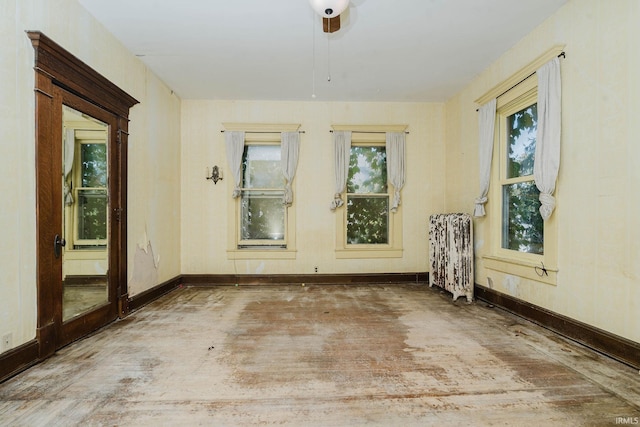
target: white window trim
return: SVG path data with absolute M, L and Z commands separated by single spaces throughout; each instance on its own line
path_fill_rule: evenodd
M 537 76 L 533 74 L 498 98 L 497 102 L 496 123 L 494 137 L 494 146 L 492 164 L 490 192 L 492 202 L 489 210 L 490 214 L 490 255 L 484 256 L 483 260 L 487 269 L 498 271 L 516 276 L 551 285 L 557 285 L 557 215 L 553 215 L 550 219 L 544 222 L 544 254 L 531 254 L 502 248 L 502 234 L 503 230 L 502 217 L 503 201 L 502 186 L 505 180 L 506 172 L 506 138 L 500 137 L 504 130 L 504 121 L 507 116 L 537 102 Z M 559 192 L 556 188 L 556 198 Z
M 371 245 L 349 245 L 346 241 L 346 231 L 347 211 L 346 204 L 338 209 L 343 212 L 336 212 L 336 246 L 335 253 L 337 259 L 364 259 L 387 258 L 403 258 L 403 251 L 402 204 L 395 213 L 389 211 L 389 244 Z M 385 146 L 386 132 L 404 132 L 408 125 L 334 125 L 332 130 L 353 130 L 351 146 L 369 146 L 374 145 Z M 390 208 L 394 189 L 392 185 L 388 182 L 388 189 Z M 342 196 L 346 202 L 346 189 Z
M 107 193 L 107 204 L 108 202 L 108 187 L 80 187 L 76 185 L 81 182 L 81 145 L 86 144 L 90 144 L 101 143 L 107 146 L 107 130 L 104 126 L 96 125 L 92 129 L 92 123 L 80 123 L 70 122 L 66 128 L 75 129 L 74 156 L 74 161 L 71 176 L 72 174 L 74 204 L 70 206 L 65 205 L 65 225 L 67 245 L 64 252 L 71 252 L 76 251 L 85 252 L 90 251 L 98 253 L 107 251 L 102 247 L 90 248 L 75 248 L 76 245 L 81 246 L 106 246 L 108 243 L 108 238 L 104 239 L 79 239 L 78 234 L 79 212 L 79 189 L 104 189 Z M 104 137 L 98 137 L 98 132 L 103 133 Z M 109 221 L 109 216 L 107 212 L 107 218 Z
M 241 214 L 241 197 L 227 201 L 227 216 L 228 220 L 227 235 L 227 260 L 273 259 L 296 259 L 297 254 L 296 243 L 296 215 L 295 202 L 290 206 L 285 206 L 285 217 L 286 225 L 285 238 L 286 248 L 271 247 L 237 248 L 242 244 L 240 238 Z M 301 124 L 222 123 L 226 131 L 245 131 L 245 144 L 250 145 L 264 144 L 269 145 L 281 145 L 281 132 L 298 131 Z M 233 192 L 234 184 L 231 180 L 225 180 L 228 194 Z M 297 180 L 293 180 L 294 192 Z
M 284 206 L 284 217 L 285 227 L 283 239 L 277 241 L 262 239 L 263 240 L 258 239 L 246 240 L 242 239 L 241 226 L 237 228 L 237 237 L 238 246 L 252 246 L 249 248 L 238 248 L 238 250 L 262 250 L 285 249 L 285 248 L 278 247 L 283 245 L 288 246 L 289 233 L 287 220 L 288 214 L 288 210 L 286 206 Z M 275 141 L 271 140 L 266 141 L 262 140 L 255 142 L 251 142 L 247 143 L 247 139 L 245 136 L 245 148 L 251 146 L 265 146 L 280 147 L 280 140 Z M 282 200 L 284 196 L 284 184 L 281 189 L 273 188 L 263 188 L 259 189 L 266 192 L 279 193 L 280 199 Z M 241 224 L 241 205 L 243 197 L 242 195 L 237 198 L 238 214 L 238 223 Z M 255 189 L 243 187 L 241 185 L 241 191 L 243 192 L 255 191 Z
M 501 257 L 507 259 L 511 258 L 525 260 L 531 262 L 536 262 L 542 259 L 542 255 L 529 253 L 508 249 L 502 247 L 504 227 L 502 210 L 504 206 L 503 193 L 503 189 L 504 185 L 526 182 L 534 182 L 533 171 L 530 175 L 518 177 L 507 178 L 507 168 L 508 138 L 505 134 L 507 122 L 507 118 L 511 115 L 536 103 L 537 101 L 537 80 L 535 76 L 528 79 L 518 88 L 513 90 L 514 98 L 508 102 L 504 102 L 498 103 L 496 117 L 495 135 L 497 145 L 498 158 L 495 164 L 499 165 L 496 180 L 495 190 L 497 194 L 493 194 L 493 199 L 500 202 L 495 204 L 500 207 L 499 221 L 500 238 L 496 250 L 496 254 Z M 545 244 L 547 240 L 543 238 Z

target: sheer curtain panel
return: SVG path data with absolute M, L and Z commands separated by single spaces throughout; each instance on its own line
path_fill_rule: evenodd
M 401 201 L 400 194 L 405 182 L 405 132 L 386 132 L 386 149 L 388 176 L 389 182 L 394 186 L 394 195 L 391 207 L 391 211 L 395 213 Z
M 239 197 L 241 194 L 242 164 L 242 158 L 244 150 L 245 131 L 225 131 L 225 140 L 227 152 L 227 159 L 230 170 L 234 180 L 234 190 L 232 194 L 233 199 Z
M 284 177 L 286 181 L 283 202 L 286 206 L 292 205 L 293 199 L 292 182 L 295 176 L 299 154 L 300 133 L 296 131 L 297 132 L 281 132 L 281 166 Z
M 71 206 L 74 202 L 73 194 L 71 190 L 71 173 L 73 169 L 75 149 L 75 129 L 66 129 L 64 143 L 64 197 L 66 206 Z
M 561 114 L 561 89 L 560 62 L 557 56 L 537 70 L 538 84 L 538 121 L 534 168 L 534 176 L 536 185 L 540 192 L 539 199 L 541 203 L 540 210 L 541 215 L 544 220 L 549 219 L 555 207 L 555 199 L 553 195 L 559 168 L 560 160 Z
M 480 107 L 478 116 L 479 124 L 479 167 L 480 195 L 475 201 L 474 217 L 482 217 L 486 215 L 484 204 L 488 201 L 487 197 L 490 183 L 492 153 L 493 149 L 495 121 L 496 113 L 496 100 L 495 98 Z
M 333 131 L 334 147 L 334 161 L 335 191 L 334 198 L 330 206 L 331 210 L 334 210 L 344 204 L 341 195 L 345 189 L 347 180 L 350 156 L 352 131 Z

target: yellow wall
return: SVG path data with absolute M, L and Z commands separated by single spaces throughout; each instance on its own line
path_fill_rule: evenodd
M 180 222 L 180 100 L 132 54 L 128 51 L 74 0 L 5 0 L 0 3 L 0 128 L 0 193 L 3 203 L 0 212 L 0 225 L 3 235 L 0 241 L 0 336 L 11 333 L 14 347 L 35 338 L 36 324 L 35 182 L 34 103 L 34 52 L 25 30 L 40 30 L 141 102 L 131 110 L 129 161 L 129 228 L 128 251 L 130 293 L 134 294 L 180 274 L 179 226 Z M 150 242 L 155 257 L 154 271 L 150 273 L 140 260 L 136 261 L 136 252 L 139 245 L 146 249 Z
M 312 274 L 316 265 L 319 273 L 427 272 L 427 219 L 430 214 L 441 211 L 444 206 L 444 184 L 443 105 L 422 103 L 343 103 L 303 102 L 215 101 L 184 100 L 182 106 L 182 271 L 186 274 Z M 407 137 L 407 175 L 399 214 L 403 215 L 404 254 L 402 258 L 388 259 L 336 259 L 335 246 L 336 213 L 328 209 L 334 192 L 332 136 L 329 131 L 332 124 L 407 124 L 410 133 Z M 305 132 L 302 136 L 297 173 L 294 182 L 294 207 L 296 211 L 296 232 L 297 254 L 295 260 L 229 260 L 227 256 L 227 227 L 231 222 L 227 212 L 228 203 L 236 203 L 231 199 L 232 181 L 227 165 L 222 131 L 224 122 L 263 123 L 299 123 Z M 216 185 L 204 179 L 206 168 L 215 165 L 223 166 L 226 178 Z
M 638 81 L 640 74 L 640 3 L 636 0 L 575 0 L 570 2 L 501 57 L 467 87 L 446 103 L 446 210 L 472 212 L 474 199 L 478 194 L 477 117 L 475 100 L 555 44 L 566 44 L 566 59 L 561 60 L 563 92 L 562 155 L 557 191 L 558 257 L 558 278 L 556 287 L 484 269 L 483 255 L 489 255 L 486 242 L 490 233 L 500 232 L 489 228 L 490 217 L 475 220 L 476 249 L 476 282 L 488 287 L 487 276 L 492 278 L 495 289 L 640 343 L 640 221 L 640 142 L 640 93 Z
M 446 104 L 219 101 L 182 101 L 73 0 L 7 0 L 0 2 L 0 163 L 0 191 L 3 201 L 0 218 L 3 235 L 0 245 L 0 335 L 12 332 L 14 347 L 34 338 L 36 322 L 35 184 L 33 48 L 23 31 L 39 29 L 140 101 L 130 115 L 128 244 L 129 286 L 131 296 L 180 274 L 311 273 L 316 265 L 321 273 L 398 272 L 427 270 L 427 217 L 432 213 L 444 211 L 471 211 L 478 191 L 477 116 L 474 100 L 555 44 L 566 44 L 567 59 L 562 60 L 563 94 L 562 162 L 558 186 L 558 282 L 553 286 L 492 273 L 494 288 L 640 343 L 637 315 L 640 310 L 640 148 L 640 110 L 638 78 L 640 74 L 640 3 L 635 0 L 573 0 L 510 50 Z M 331 124 L 409 124 L 407 144 L 407 182 L 403 192 L 404 257 L 380 260 L 335 259 L 335 214 L 328 207 L 333 195 Z M 229 260 L 225 254 L 231 186 L 221 131 L 223 122 L 300 123 L 303 131 L 298 172 L 294 185 L 297 220 L 297 252 L 295 260 Z M 476 282 L 486 286 L 488 273 L 483 264 L 489 219 L 475 220 L 477 256 Z M 217 185 L 205 180 L 205 169 L 215 164 L 223 166 L 226 179 Z

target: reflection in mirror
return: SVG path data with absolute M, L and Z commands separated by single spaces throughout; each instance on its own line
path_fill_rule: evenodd
M 96 119 L 67 106 L 63 106 L 63 170 L 62 175 L 63 197 L 63 232 L 65 243 L 63 254 L 63 320 L 67 320 L 87 312 L 108 302 L 108 285 L 107 281 L 108 259 L 108 175 L 108 125 Z

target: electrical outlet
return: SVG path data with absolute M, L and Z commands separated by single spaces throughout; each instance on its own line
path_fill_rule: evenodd
M 314 272 L 317 273 L 318 272 L 318 268 L 316 265 L 314 268 Z
M 2 347 L 2 350 L 5 351 L 11 348 L 12 346 L 12 333 L 8 333 L 4 335 L 3 334 L 1 343 Z

